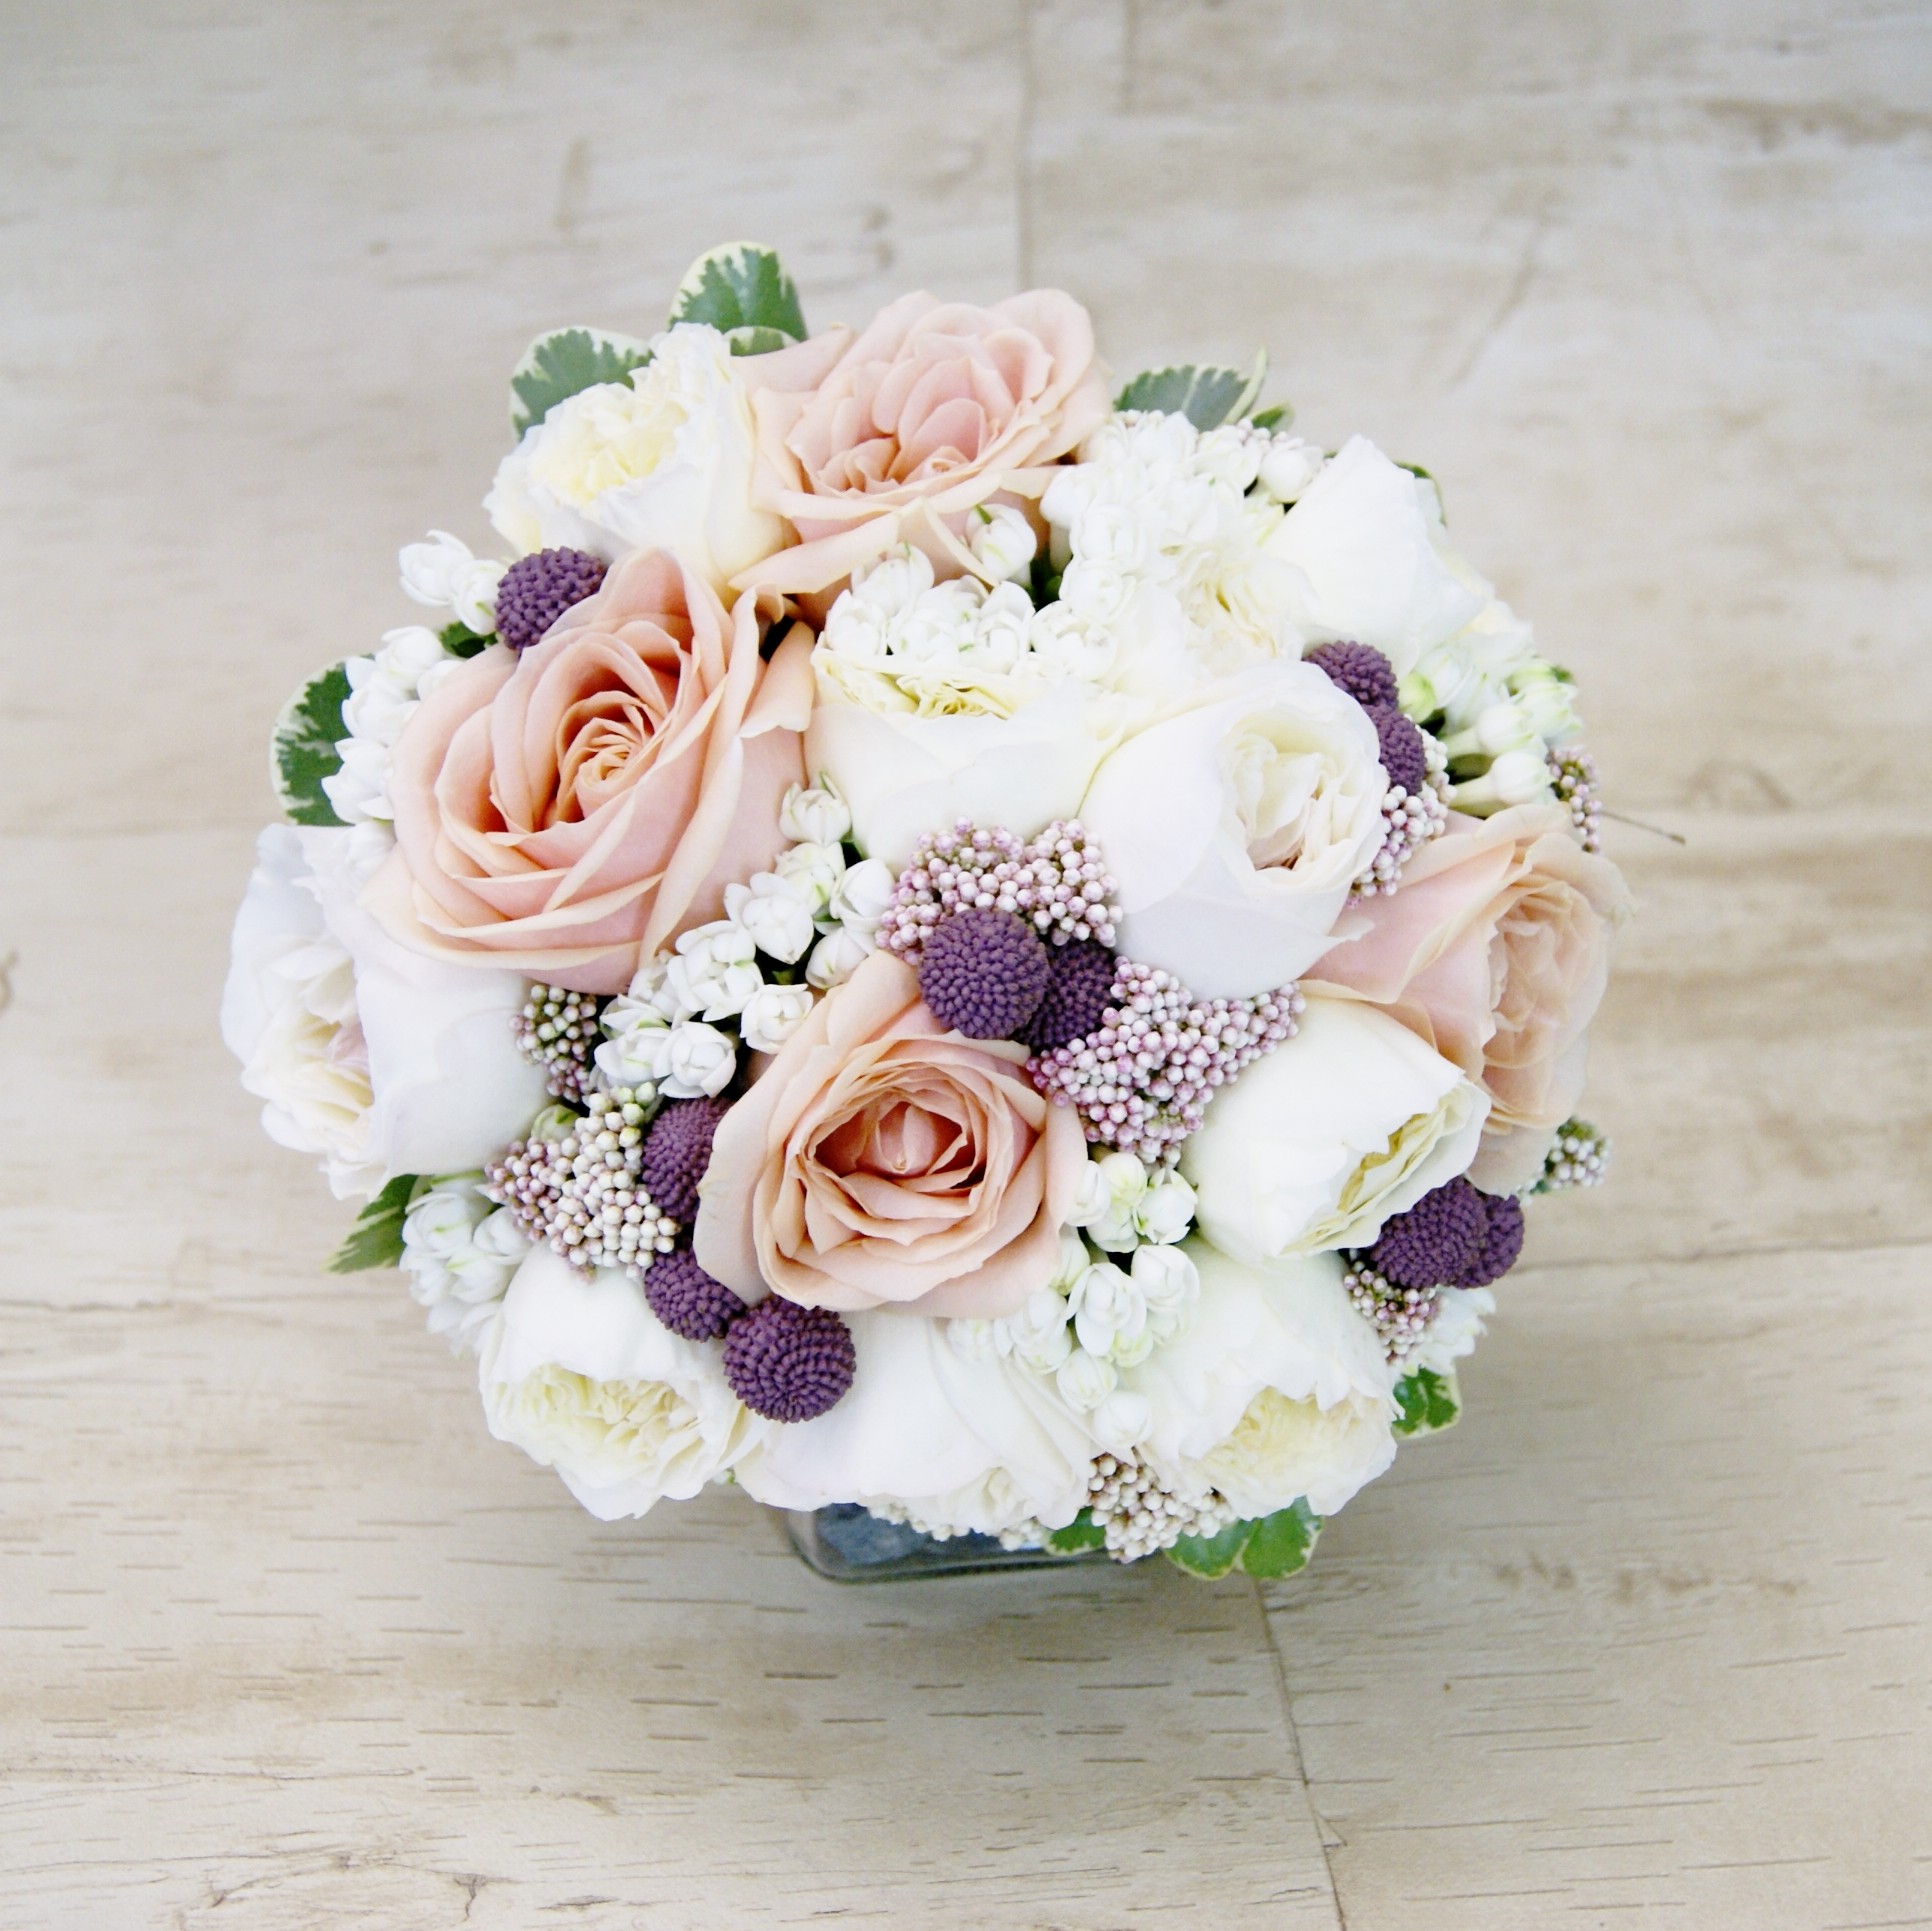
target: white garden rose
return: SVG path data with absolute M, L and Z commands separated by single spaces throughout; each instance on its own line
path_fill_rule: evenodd
M 1312 665 L 1271 661 L 1214 683 L 1120 745 L 1100 765 L 1078 812 L 1118 883 L 1119 947 L 1126 956 L 1170 970 L 1202 997 L 1246 997 L 1288 984 L 1329 948 L 1354 881 L 1372 859 L 1385 834 L 1381 806 L 1387 787 L 1376 731 L 1361 708 Z
M 348 829 L 274 826 L 260 835 L 255 872 L 237 919 L 222 1012 L 223 1037 L 244 1065 L 243 1084 L 266 1101 L 264 1126 L 281 1144 L 322 1155 L 337 1197 L 369 1196 L 398 1173 L 442 1174 L 478 1168 L 516 1138 L 547 1099 L 543 1073 L 516 1049 L 512 1027 L 527 993 L 517 973 L 453 965 L 401 946 L 362 909 L 358 834 Z
M 751 503 L 752 423 L 746 392 L 722 334 L 706 325 L 683 322 L 654 339 L 652 360 L 624 381 L 595 385 L 554 405 L 501 463 L 485 506 L 497 530 L 522 554 L 553 546 L 577 547 L 613 562 L 627 550 L 668 549 L 729 599 L 728 578 L 784 546 L 785 524 Z
M 675 1336 L 651 1315 L 641 1287 L 619 1270 L 579 1270 L 543 1245 L 521 1263 L 481 1354 L 480 1385 L 490 1432 L 558 1472 L 576 1499 L 602 1521 L 643 1515 L 661 1498 L 688 1499 L 708 1483 L 755 1456 L 775 1426 L 742 1406 L 724 1379 L 719 1350 Z
M 1217 1487 L 1244 1516 L 1263 1516 L 1306 1496 L 1317 1513 L 1330 1513 L 1394 1459 L 1392 1374 L 1379 1339 L 1348 1302 L 1339 1258 L 1326 1254 L 1253 1269 L 1196 1241 L 1188 1245 L 1199 1269 L 1198 1305 L 1188 1329 L 1122 1376 L 1122 1387 L 1146 1398 L 1151 1414 L 1144 1452 L 1182 1487 Z
M 1216 1095 L 1199 1130 L 1183 1145 L 1180 1168 L 1195 1188 L 1198 1231 L 1221 1252 L 1253 1264 L 1373 1242 L 1385 1220 L 1469 1168 L 1490 1106 L 1483 1090 L 1396 1020 L 1360 1001 L 1310 996 L 1297 1032 Z
M 1476 617 L 1490 600 L 1490 588 L 1446 549 L 1434 486 L 1397 465 L 1363 437 L 1355 436 L 1327 462 L 1263 544 L 1268 558 L 1289 565 L 1286 618 L 1305 646 L 1343 638 L 1382 650 L 1400 676 Z
M 1033 1517 L 1054 1528 L 1068 1524 L 1083 1504 L 1095 1444 L 1086 1426 L 1055 1394 L 1053 1383 L 995 1348 L 960 1349 L 948 1336 L 949 1323 L 876 1311 L 846 1314 L 857 1357 L 853 1386 L 837 1405 L 815 1420 L 775 1428 L 755 1462 L 738 1470 L 738 1481 L 756 1499 L 782 1508 L 809 1509 L 844 1501 L 876 1502 L 951 1532 L 999 1533 Z

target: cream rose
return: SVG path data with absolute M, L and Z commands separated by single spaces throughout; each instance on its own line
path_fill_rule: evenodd
M 594 385 L 554 405 L 503 460 L 484 506 L 496 528 L 520 554 L 560 544 L 615 560 L 631 549 L 663 548 L 672 551 L 722 592 L 731 576 L 779 548 L 788 538 L 782 521 L 751 503 L 753 423 L 739 364 L 717 329 L 682 323 L 655 339 L 651 361 L 622 382 Z
M 1332 1513 L 1394 1459 L 1392 1373 L 1378 1337 L 1350 1306 L 1337 1256 L 1320 1255 L 1249 1267 L 1196 1240 L 1186 1248 L 1197 1264 L 1201 1285 L 1195 1317 L 1186 1331 L 1122 1375 L 1122 1386 L 1146 1399 L 1149 1417 L 1144 1453 L 1187 1486 L 1216 1488 L 1246 1517 L 1261 1517 L 1305 1497 L 1317 1514 Z
M 1611 936 L 1630 911 L 1629 893 L 1614 864 L 1581 850 L 1561 807 L 1525 804 L 1478 821 L 1459 816 L 1405 868 L 1401 890 L 1368 906 L 1361 934 L 1334 947 L 1312 969 L 1306 984 L 1380 1006 L 1483 1087 L 1492 1104 L 1470 1178 L 1490 1192 L 1514 1192 L 1534 1180 L 1554 1131 L 1572 1112 L 1584 1083 L 1586 1031 L 1606 987 Z
M 756 1454 L 774 1426 L 742 1406 L 724 1379 L 717 1349 L 675 1337 L 652 1317 L 639 1286 L 619 1270 L 582 1271 L 541 1245 L 520 1264 L 480 1355 L 480 1385 L 490 1432 L 558 1472 L 575 1497 L 601 1521 L 643 1515 L 662 1497 L 683 1500 Z
M 366 1197 L 398 1174 L 445 1174 L 478 1167 L 519 1134 L 547 1099 L 543 1074 L 515 1049 L 512 1028 L 527 992 L 518 974 L 453 966 L 398 944 L 359 906 L 358 834 L 347 829 L 275 826 L 261 833 L 256 867 L 238 916 L 221 1016 L 224 1040 L 244 1065 L 243 1086 L 265 1100 L 264 1126 L 281 1145 L 322 1154 L 337 1197 Z
M 984 504 L 1037 498 L 1051 469 L 1109 414 L 1109 386 L 1086 311 L 1063 292 L 1041 289 L 984 308 L 913 293 L 889 305 L 855 338 L 843 330 L 744 364 L 759 433 L 755 501 L 793 524 L 801 544 L 739 574 L 739 585 L 769 585 L 793 594 L 823 593 L 902 540 L 924 549 L 947 575 L 988 572 L 970 548 L 969 514 Z
M 1310 664 L 1280 662 L 1257 665 L 1206 687 L 1193 699 L 1127 740 L 1101 763 L 1078 812 L 1119 884 L 1120 950 L 1129 957 L 1167 968 L 1203 997 L 1246 997 L 1289 983 L 1326 950 L 1355 878 L 1369 864 L 1384 835 L 1381 807 L 1387 784 L 1374 728 L 1359 705 Z
M 720 917 L 726 885 L 767 867 L 786 842 L 777 821 L 785 793 L 804 778 L 800 738 L 811 704 L 810 635 L 797 625 L 767 664 L 760 656 L 760 624 L 776 615 L 775 599 L 744 597 L 729 617 L 703 578 L 661 551 L 624 558 L 598 591 L 519 657 L 495 647 L 462 666 L 422 701 L 395 746 L 390 781 L 398 848 L 371 886 L 371 902 L 399 938 L 442 956 L 505 965 L 580 991 L 619 993 L 644 959 L 688 928 Z
M 1061 1230 L 1087 1162 L 1084 1135 L 1072 1111 L 1050 1106 L 1024 1076 L 1025 1049 L 1002 1042 L 970 1042 L 942 1028 L 921 1001 L 914 971 L 892 955 L 875 952 L 818 1006 L 719 1125 L 701 1193 L 693 1244 L 701 1266 L 749 1300 L 772 1290 L 804 1305 L 852 1310 L 899 1303 L 926 1315 L 998 1317 L 1014 1313 L 1059 1267 Z
M 1201 1233 L 1221 1252 L 1256 1266 L 1299 1254 L 1372 1244 L 1384 1221 L 1470 1166 L 1490 1103 L 1482 1090 L 1408 1030 L 1374 1008 L 1347 1000 L 1309 997 L 1297 1034 L 1250 1067 L 1212 1100 L 1203 1125 L 1182 1147 L 1181 1170 L 1196 1190 L 1196 1220 Z

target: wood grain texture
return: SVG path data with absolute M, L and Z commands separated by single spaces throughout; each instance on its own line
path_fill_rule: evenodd
M 1928 471 L 1932 27 L 1881 5 L 1282 6 L 1247 0 L 507 6 L 105 1 L 11 19 L 0 123 L 0 534 L 9 565 L 0 756 L 0 1924 L 67 1931 L 878 1923 L 1109 1928 L 1170 1921 L 1391 1931 L 1638 1925 L 1820 1931 L 1932 1923 L 1932 1013 Z M 781 242 L 815 320 L 854 319 L 907 285 L 988 300 L 1027 280 L 1075 289 L 1120 365 L 1268 346 L 1312 436 L 1366 431 L 1439 473 L 1457 535 L 1579 675 L 1615 803 L 1688 841 L 1611 829 L 1642 906 L 1599 1030 L 1591 1110 L 1619 1141 L 1612 1186 L 1543 1206 L 1449 1436 L 1416 1447 L 1330 1527 L 1305 1579 L 1203 1589 L 1161 1567 L 841 1591 L 799 1567 L 770 1519 L 731 1493 L 606 1528 L 484 1429 L 473 1390 L 392 1278 L 321 1275 L 345 1216 L 303 1162 L 264 1143 L 215 1033 L 227 925 L 267 803 L 260 740 L 294 679 L 408 619 L 384 559 L 432 523 L 479 539 L 505 369 L 536 329 L 573 318 L 644 328 L 697 248 L 738 233 Z

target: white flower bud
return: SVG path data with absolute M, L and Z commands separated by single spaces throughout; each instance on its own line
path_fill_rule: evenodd
M 407 625 L 384 632 L 375 660 L 382 673 L 412 694 L 417 694 L 421 680 L 428 671 L 462 660 L 452 658 L 433 631 L 422 625 Z
M 1152 1428 L 1153 1416 L 1151 1404 L 1146 1396 L 1127 1390 L 1116 1390 L 1095 1408 L 1090 1423 L 1094 1436 L 1103 1448 L 1117 1455 L 1124 1454 L 1145 1440 Z
M 682 1021 L 671 1030 L 667 1074 L 660 1086 L 665 1096 L 675 1098 L 717 1097 L 730 1082 L 735 1072 L 735 1047 L 729 1036 L 711 1026 L 693 1021 Z
M 897 882 L 895 873 L 881 859 L 867 858 L 846 870 L 831 898 L 830 911 L 849 929 L 856 929 L 869 935 L 876 930 L 888 907 Z
M 809 985 L 819 990 L 828 990 L 844 982 L 875 948 L 867 936 L 862 936 L 849 927 L 842 927 L 821 938 L 811 953 L 805 975 Z
M 1574 708 L 1571 684 L 1547 663 L 1537 660 L 1511 674 L 1507 681 L 1531 727 L 1545 744 L 1559 748 L 1573 741 L 1582 731 L 1581 721 Z
M 1323 465 L 1325 457 L 1320 447 L 1292 436 L 1275 436 L 1260 463 L 1257 481 L 1268 496 L 1284 504 L 1295 502 L 1306 490 Z
M 472 1244 L 477 1252 L 500 1261 L 512 1262 L 520 1260 L 532 1244 L 518 1224 L 515 1214 L 509 1208 L 499 1208 L 481 1222 L 472 1236 Z
M 1072 1341 L 1067 1324 L 1067 1305 L 1052 1289 L 1039 1289 L 1031 1295 L 1018 1314 L 1002 1324 L 1010 1335 L 1013 1352 L 1025 1365 L 1042 1374 L 1055 1374 L 1071 1353 Z
M 1551 773 L 1543 757 L 1531 751 L 1509 751 L 1497 758 L 1482 776 L 1448 788 L 1447 799 L 1454 809 L 1481 816 L 1551 794 Z
M 904 544 L 855 579 L 850 590 L 839 599 L 828 619 L 828 630 L 849 596 L 854 611 L 887 623 L 906 610 L 935 583 L 932 563 L 921 551 Z
M 1071 1226 L 1061 1229 L 1059 1264 L 1048 1286 L 1058 1295 L 1064 1296 L 1091 1263 L 1092 1257 L 1085 1243 Z
M 401 587 L 405 595 L 417 603 L 434 608 L 451 608 L 459 579 L 476 561 L 467 545 L 447 531 L 432 531 L 427 541 L 404 545 L 398 556 Z
M 760 872 L 748 884 L 728 884 L 724 897 L 729 918 L 753 939 L 758 950 L 786 964 L 795 963 L 809 949 L 815 936 L 814 911 L 809 886 L 774 872 Z
M 806 900 L 815 919 L 827 915 L 831 897 L 846 869 L 844 853 L 839 843 L 805 841 L 793 845 L 780 854 L 774 864 L 776 874 L 789 882 Z
M 613 1002 L 601 1021 L 608 1037 L 596 1047 L 592 1058 L 599 1074 L 611 1087 L 661 1084 L 669 1072 L 672 1023 L 656 1010 L 646 1007 L 632 1007 L 612 1021 L 620 1002 Z
M 960 1317 L 946 1321 L 946 1338 L 953 1351 L 963 1359 L 970 1361 L 988 1361 L 1003 1355 L 1008 1349 L 1001 1344 L 1000 1324 L 987 1319 Z
M 1037 549 L 1035 534 L 1023 513 L 1009 505 L 991 505 L 977 508 L 968 519 L 968 548 L 981 567 L 994 582 L 1020 577 L 1029 568 Z
M 1122 1350 L 1131 1351 L 1141 1339 L 1147 1324 L 1147 1303 L 1127 1273 L 1111 1262 L 1098 1262 L 1088 1269 L 1072 1288 L 1066 1304 L 1073 1314 L 1075 1331 L 1081 1347 L 1096 1356 L 1119 1358 Z
M 1174 1339 L 1192 1323 L 1200 1292 L 1199 1273 L 1191 1256 L 1181 1246 L 1149 1244 L 1136 1251 L 1131 1266 L 1131 1278 L 1146 1307 L 1149 1333 L 1155 1344 Z
M 851 830 L 850 812 L 839 792 L 825 775 L 821 773 L 817 786 L 806 788 L 794 785 L 787 792 L 780 813 L 780 828 L 785 836 L 800 843 L 837 845 Z
M 1119 1376 L 1112 1364 L 1076 1348 L 1057 1371 L 1056 1384 L 1062 1399 L 1079 1412 L 1089 1412 L 1099 1407 L 1116 1388 Z
M 774 1053 L 787 1042 L 808 1017 L 815 1002 L 810 986 L 766 983 L 747 1002 L 740 1017 L 740 1034 L 745 1046 L 754 1051 Z
M 668 984 L 669 958 L 659 953 L 641 966 L 631 980 L 626 992 L 605 1009 L 606 1030 L 616 1030 L 611 1024 L 612 1015 L 633 1007 L 647 1007 L 669 1021 L 681 1016 L 675 996 Z
M 722 920 L 694 928 L 677 939 L 677 956 L 667 962 L 665 992 L 679 1016 L 697 1014 L 709 1021 L 737 1014 L 764 981 L 755 961 L 756 940 L 733 920 Z
M 1195 1189 L 1177 1172 L 1166 1172 L 1154 1178 L 1133 1207 L 1134 1227 L 1143 1240 L 1158 1243 L 1174 1243 L 1184 1238 L 1192 1224 L 1195 1207 Z

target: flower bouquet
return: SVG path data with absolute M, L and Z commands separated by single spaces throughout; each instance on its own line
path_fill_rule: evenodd
M 776 257 L 739 244 L 701 258 L 649 340 L 574 328 L 540 338 L 511 377 L 513 441 L 484 502 L 503 557 L 438 532 L 401 550 L 402 592 L 434 614 L 311 680 L 276 726 L 273 775 L 291 823 L 266 830 L 236 929 L 222 1024 L 275 1140 L 322 1156 L 337 1195 L 365 1202 L 335 1268 L 400 1264 L 433 1329 L 476 1359 L 486 1420 L 607 1520 L 726 1481 L 765 1503 L 941 1544 L 1168 1558 L 1201 1575 L 1298 1569 L 1323 1519 L 1457 1408 L 1456 1377 L 1522 1244 L 1526 1198 L 1600 1176 L 1602 1140 L 1572 1116 L 1624 886 L 1598 850 L 1595 786 L 1565 675 L 1447 538 L 1434 482 L 1358 437 L 1325 452 L 1257 402 L 1263 369 L 1162 368 L 1115 388 L 1079 304 L 1046 290 L 981 307 L 909 294 L 854 330 L 810 332 Z

